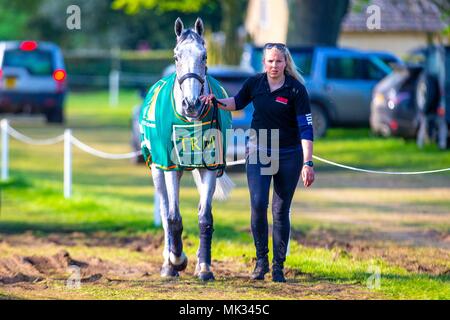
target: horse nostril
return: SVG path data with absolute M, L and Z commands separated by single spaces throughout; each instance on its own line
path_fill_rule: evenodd
M 183 105 L 183 107 L 188 114 L 194 114 L 197 110 L 201 102 L 199 98 L 198 97 L 193 99 L 187 98 L 183 99 L 182 103 Z

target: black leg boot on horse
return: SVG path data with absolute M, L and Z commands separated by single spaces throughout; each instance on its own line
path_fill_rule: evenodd
M 182 271 L 186 269 L 188 261 L 187 257 L 183 251 L 182 234 L 183 228 L 182 221 L 181 217 L 177 219 L 168 219 L 168 226 L 170 243 L 169 262 L 170 266 L 176 271 Z
M 198 251 L 198 261 L 196 267 L 195 274 L 200 280 L 205 281 L 211 281 L 215 280 L 213 273 L 210 268 L 211 264 L 211 249 L 212 235 L 214 230 L 213 228 L 213 224 L 207 224 L 199 223 L 200 233 L 200 245 Z
M 183 229 L 182 220 L 173 220 L 168 219 L 167 223 L 169 242 L 169 252 L 161 269 L 161 277 L 171 279 L 179 276 L 179 271 L 183 271 L 187 266 L 188 260 L 186 256 L 183 252 L 182 238 L 181 238 Z

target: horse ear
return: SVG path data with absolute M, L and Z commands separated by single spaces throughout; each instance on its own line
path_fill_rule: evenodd
M 184 28 L 184 27 L 183 23 L 179 17 L 178 17 L 175 22 L 175 26 L 174 28 L 176 36 L 179 37 L 181 34 Z
M 204 27 L 202 19 L 198 17 L 195 23 L 195 31 L 201 36 L 203 36 L 204 31 Z

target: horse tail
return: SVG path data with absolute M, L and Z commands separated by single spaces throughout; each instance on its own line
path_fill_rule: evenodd
M 227 200 L 231 192 L 235 186 L 234 182 L 231 179 L 228 175 L 224 172 L 222 176 L 218 178 L 217 177 L 217 182 L 215 192 L 213 198 L 214 199 L 221 201 L 223 201 Z
M 213 198 L 214 199 L 219 201 L 223 201 L 227 200 L 231 192 L 235 186 L 234 182 L 231 179 L 228 175 L 224 172 L 222 176 L 218 178 L 217 177 L 217 181 L 215 191 Z M 201 185 L 201 179 L 199 171 L 196 169 L 197 170 L 192 170 L 192 175 L 198 190 L 200 191 Z

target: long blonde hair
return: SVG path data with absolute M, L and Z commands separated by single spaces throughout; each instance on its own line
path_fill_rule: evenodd
M 299 69 L 296 65 L 288 48 L 283 44 L 278 44 L 274 47 L 283 53 L 285 57 L 286 62 L 285 73 L 291 76 L 303 84 L 305 83 L 304 79 L 301 74 L 300 75 Z M 263 60 L 265 59 L 266 51 L 270 49 L 270 48 L 265 47 L 268 45 L 266 44 L 263 51 Z M 281 49 L 281 45 L 282 47 L 284 49 Z

